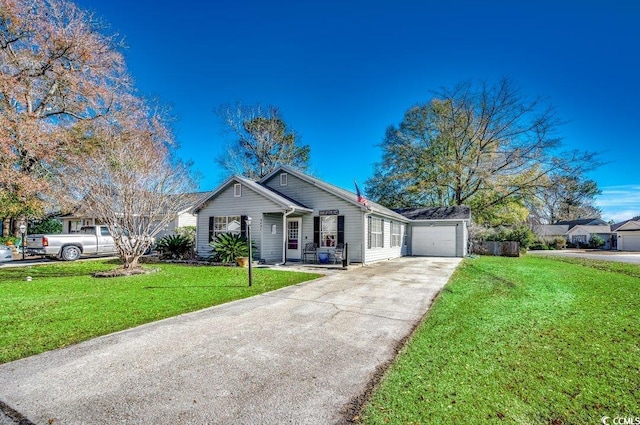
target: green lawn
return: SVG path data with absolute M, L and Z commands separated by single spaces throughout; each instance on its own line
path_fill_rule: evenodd
M 247 269 L 222 267 L 201 267 L 167 264 L 153 264 L 145 267 L 160 269 L 152 274 L 113 278 L 92 278 L 90 273 L 116 268 L 117 262 L 104 260 L 0 269 L 0 363 L 6 362 L 153 321 L 255 295 L 319 277 L 321 275 L 254 268 L 254 286 L 248 287 Z M 24 281 L 26 276 L 34 278 L 31 282 Z
M 367 424 L 454 424 L 479 423 L 556 424 L 599 424 L 603 416 L 640 418 L 640 266 L 587 260 L 563 260 L 527 256 L 518 258 L 483 257 L 464 261 L 436 301 L 428 316 L 423 322 L 362 411 L 361 422 Z

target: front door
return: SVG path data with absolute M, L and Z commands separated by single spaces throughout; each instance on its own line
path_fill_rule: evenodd
M 286 256 L 287 260 L 301 260 L 301 230 L 302 218 L 287 218 L 287 227 Z

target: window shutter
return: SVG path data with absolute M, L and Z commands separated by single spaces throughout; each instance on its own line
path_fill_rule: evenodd
M 384 229 L 385 223 L 384 219 L 381 219 L 381 247 L 385 248 L 384 247 Z
M 368 216 L 367 219 L 368 219 L 367 224 L 368 222 L 368 248 L 371 249 L 372 245 L 372 238 L 371 229 L 372 221 L 371 216 Z
M 213 241 L 214 229 L 214 217 L 212 216 L 210 217 L 209 218 L 209 242 L 211 242 Z
M 245 215 L 243 215 L 239 218 L 241 218 L 241 236 L 243 236 L 246 238 L 248 237 L 247 232 L 246 224 L 247 216 Z
M 314 217 L 314 234 L 313 239 L 314 237 L 314 243 L 318 246 L 320 246 L 320 218 L 321 217 L 318 216 Z
M 338 216 L 337 229 L 337 243 L 344 243 L 344 216 Z

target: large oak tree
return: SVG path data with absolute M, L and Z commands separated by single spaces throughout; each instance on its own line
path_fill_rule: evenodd
M 471 82 L 464 82 L 453 87 L 440 89 L 429 102 L 413 106 L 406 112 L 400 125 L 389 127 L 382 143 L 383 159 L 375 165 L 373 176 L 366 183 L 368 196 L 390 207 L 441 205 L 471 205 L 476 220 L 489 222 L 514 207 L 523 205 L 525 198 L 532 197 L 550 184 L 549 174 L 553 171 L 568 175 L 579 174 L 596 165 L 593 153 L 575 151 L 561 152 L 561 140 L 558 136 L 559 121 L 554 109 L 541 98 L 529 99 L 506 77 L 495 84 L 475 85 Z

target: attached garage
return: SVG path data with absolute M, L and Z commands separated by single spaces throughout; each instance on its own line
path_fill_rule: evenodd
M 455 206 L 453 207 L 437 207 L 421 208 L 399 209 L 395 211 L 411 220 L 407 235 L 408 239 L 409 255 L 418 256 L 457 257 L 463 257 L 467 255 L 468 230 L 470 223 L 470 209 L 466 206 Z
M 628 235 L 630 234 L 623 234 L 618 236 L 618 246 L 619 250 L 630 251 L 640 251 L 640 234 Z
M 617 249 L 624 251 L 636 251 L 640 252 L 640 215 L 624 222 L 616 224 L 611 226 L 612 231 L 615 231 L 617 238 Z
M 412 227 L 412 231 L 411 240 L 412 240 L 411 249 L 412 255 L 417 256 L 431 256 L 456 257 L 456 226 L 426 226 L 424 227 Z

